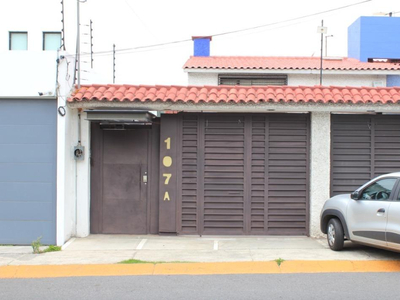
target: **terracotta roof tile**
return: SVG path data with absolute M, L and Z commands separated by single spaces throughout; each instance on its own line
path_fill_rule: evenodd
M 242 56 L 220 56 L 198 57 L 193 56 L 188 59 L 183 68 L 188 70 L 193 69 L 224 69 L 247 70 L 319 70 L 320 66 L 320 57 L 258 57 L 254 56 L 250 57 Z M 373 63 L 363 62 L 352 58 L 341 57 L 337 58 L 323 58 L 323 70 L 400 70 L 400 63 L 374 62 Z
M 182 86 L 142 86 L 120 85 L 88 85 L 76 90 L 68 100 L 68 102 L 91 102 L 96 101 L 109 102 L 113 101 L 118 102 L 131 102 L 135 101 L 146 102 L 183 102 L 200 103 L 204 102 L 211 103 L 226 103 L 230 102 L 237 103 L 280 102 L 292 102 L 353 103 L 400 103 L 400 87 L 356 87 L 292 86 Z

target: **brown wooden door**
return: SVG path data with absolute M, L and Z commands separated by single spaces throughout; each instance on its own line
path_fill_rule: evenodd
M 147 216 L 147 185 L 143 177 L 149 175 L 147 170 L 148 160 L 149 130 L 145 129 L 125 130 L 102 130 L 98 124 L 92 124 L 92 157 L 91 180 L 91 233 L 118 234 L 144 234 L 148 233 Z

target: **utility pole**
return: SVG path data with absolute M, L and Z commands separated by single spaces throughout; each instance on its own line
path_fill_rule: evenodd
M 320 67 L 320 86 L 322 86 L 322 75 L 323 69 L 322 71 L 323 65 L 323 19 L 321 22 L 321 50 Z
M 325 33 L 326 35 L 327 31 L 327 27 L 324 27 L 323 24 L 323 19 L 321 22 L 321 26 L 318 27 L 316 32 L 321 34 L 321 45 L 320 62 L 320 84 L 322 87 L 322 82 L 323 64 L 323 38 Z
M 64 18 L 65 20 L 64 15 L 64 1 L 61 1 L 62 9 L 61 13 L 62 15 L 62 21 L 61 19 L 62 25 L 62 31 L 61 42 L 62 42 L 61 46 L 64 51 L 66 50 L 65 43 L 65 23 Z
M 116 57 L 115 44 L 113 44 L 113 84 L 115 84 L 115 80 L 116 76 L 115 77 L 116 61 Z
M 77 70 L 77 82 L 78 90 L 80 87 L 80 0 L 77 0 L 77 44 L 76 48 Z
M 77 87 L 80 88 L 80 73 L 81 69 L 80 64 L 80 2 L 84 3 L 88 0 L 77 0 L 77 35 L 76 54 L 77 67 L 75 71 L 76 73 L 77 71 Z

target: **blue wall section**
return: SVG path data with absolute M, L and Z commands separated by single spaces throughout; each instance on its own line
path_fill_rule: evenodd
M 400 87 L 400 75 L 388 75 L 387 78 L 387 87 Z
M 361 34 L 360 32 L 361 28 L 361 21 L 359 17 L 353 24 L 349 26 L 348 31 L 348 57 L 359 59 L 360 55 L 360 50 L 361 40 L 360 42 Z
M 0 244 L 29 244 L 41 236 L 43 244 L 54 244 L 56 240 L 56 131 L 57 125 L 56 100 L 0 100 Z
M 210 56 L 210 38 L 197 38 L 195 39 L 194 40 L 194 56 Z
M 359 61 L 367 62 L 369 58 L 394 59 L 400 59 L 400 18 L 396 17 L 361 17 L 348 27 L 348 56 L 354 58 L 361 60 Z

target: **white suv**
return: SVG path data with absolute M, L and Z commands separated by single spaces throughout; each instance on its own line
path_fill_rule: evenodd
M 391 250 L 400 251 L 400 172 L 380 176 L 370 181 L 362 186 L 352 193 L 335 196 L 326 201 L 321 212 L 321 220 L 320 218 L 321 231 L 327 235 L 328 244 L 331 249 L 337 251 L 342 249 L 344 244 L 345 239 L 355 242 L 375 247 L 383 248 Z

